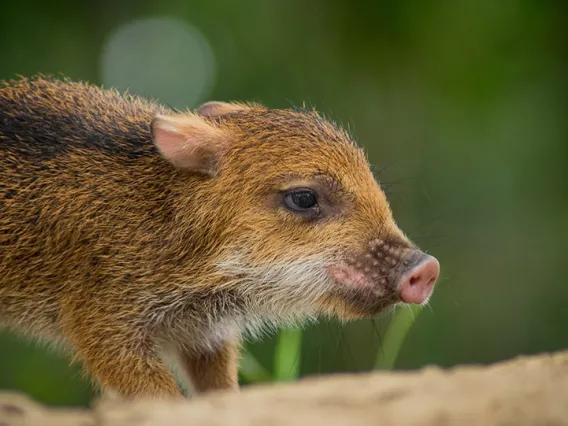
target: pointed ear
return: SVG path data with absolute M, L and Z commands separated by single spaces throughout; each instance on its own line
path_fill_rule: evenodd
M 226 132 L 210 123 L 200 116 L 193 114 L 178 114 L 169 116 L 159 115 L 151 121 L 151 130 L 153 141 L 161 155 L 177 168 L 207 175 L 215 176 L 218 170 L 219 158 L 223 151 L 228 148 L 230 138 Z
M 197 113 L 202 116 L 212 118 L 224 115 L 229 113 L 241 111 L 251 109 L 257 105 L 249 105 L 242 103 L 231 103 L 215 101 L 211 101 L 206 103 L 202 105 L 197 109 Z

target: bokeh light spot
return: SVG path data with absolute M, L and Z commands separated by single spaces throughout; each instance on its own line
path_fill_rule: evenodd
M 129 91 L 141 96 L 154 98 L 175 108 L 193 107 L 208 96 L 215 80 L 216 65 L 214 55 L 207 39 L 194 27 L 179 20 L 168 18 L 151 18 L 134 21 L 120 27 L 111 34 L 103 48 L 101 59 L 101 77 L 105 86 Z

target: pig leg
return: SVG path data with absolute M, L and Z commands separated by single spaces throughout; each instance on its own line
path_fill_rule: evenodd
M 151 397 L 156 398 L 183 397 L 173 377 L 160 358 L 158 352 L 143 330 L 136 328 L 131 321 L 123 317 L 117 318 L 108 312 L 103 316 L 98 312 L 91 312 L 83 308 L 72 313 L 62 311 L 62 327 L 65 334 L 76 350 L 75 358 L 83 362 L 84 366 L 95 379 L 103 390 L 115 392 L 124 397 Z
M 239 343 L 236 341 L 230 341 L 213 351 L 203 351 L 200 353 L 191 353 L 186 351 L 181 353 L 181 363 L 192 385 L 194 392 L 201 393 L 216 390 L 238 390 L 238 363 Z

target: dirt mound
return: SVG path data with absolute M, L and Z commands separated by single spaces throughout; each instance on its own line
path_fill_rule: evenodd
M 562 353 L 519 358 L 490 366 L 464 366 L 446 370 L 430 367 L 414 372 L 380 373 L 356 375 L 341 375 L 309 379 L 291 384 L 250 387 L 238 394 L 217 394 L 188 401 L 173 403 L 146 401 L 127 403 L 116 401 L 99 401 L 92 410 L 47 409 L 20 395 L 6 393 L 0 394 L 0 426 L 28 425 L 63 426 L 71 425 L 140 426 L 202 425 L 257 426 L 304 425 L 316 426 L 401 425 L 481 425 L 485 426 L 500 425 L 568 425 L 568 351 Z

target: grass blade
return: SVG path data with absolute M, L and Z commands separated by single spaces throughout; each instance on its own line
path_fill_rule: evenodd
M 263 367 L 249 351 L 244 350 L 241 356 L 239 368 L 239 375 L 249 383 L 255 383 L 262 382 L 273 381 L 271 374 Z
M 409 330 L 413 324 L 416 318 L 423 308 L 421 305 L 408 305 L 399 307 L 396 311 L 384 336 L 382 348 L 379 348 L 375 362 L 375 369 L 392 369 L 397 358 L 401 347 Z
M 274 379 L 278 381 L 293 380 L 298 378 L 300 372 L 301 358 L 301 349 L 303 333 L 301 329 L 280 330 L 280 332 L 276 347 L 276 351 L 274 361 Z

